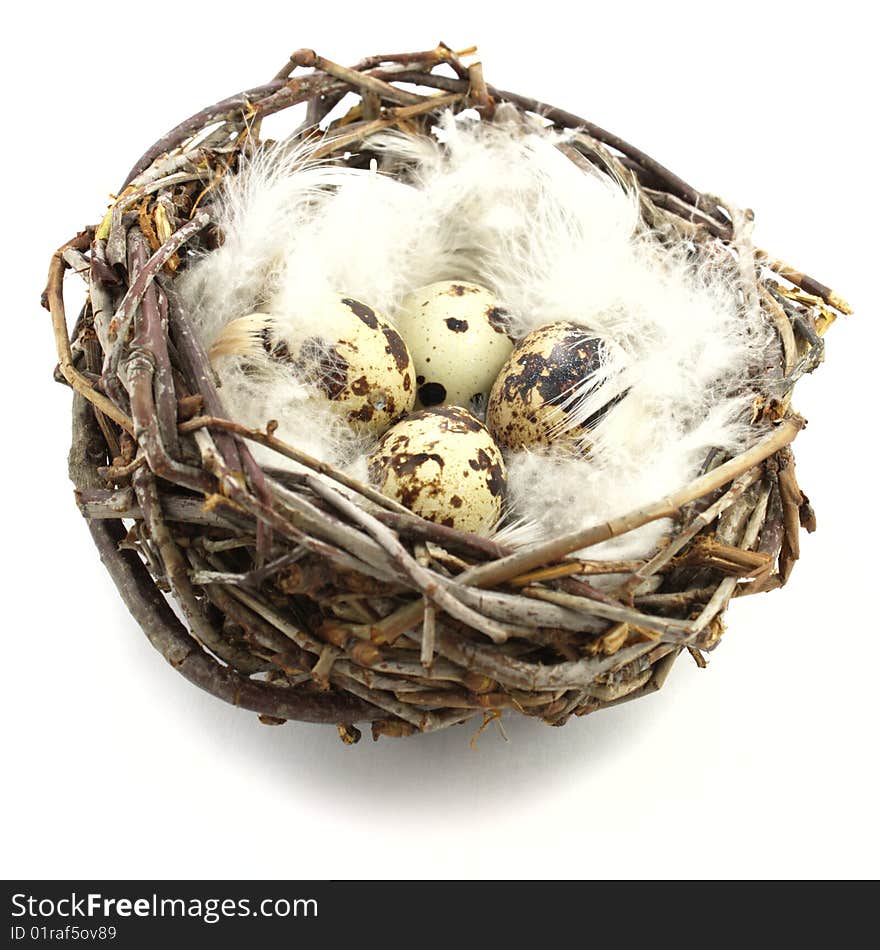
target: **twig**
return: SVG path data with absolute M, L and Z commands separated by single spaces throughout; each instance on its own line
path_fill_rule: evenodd
M 51 314 L 60 371 L 73 390 L 91 403 L 106 416 L 111 419 L 132 436 L 135 428 L 127 415 L 120 411 L 112 401 L 95 389 L 91 382 L 78 371 L 74 365 L 68 334 L 63 298 L 62 285 L 65 267 L 64 254 L 67 249 L 72 247 L 78 250 L 88 247 L 93 231 L 87 230 L 79 234 L 56 251 L 51 260 L 47 284 L 43 294 L 43 305 Z

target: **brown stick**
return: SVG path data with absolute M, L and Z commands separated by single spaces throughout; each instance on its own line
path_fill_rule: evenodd
M 64 252 L 71 247 L 84 251 L 90 244 L 94 230 L 88 229 L 75 237 L 57 250 L 51 260 L 47 283 L 42 299 L 43 305 L 51 315 L 60 372 L 75 392 L 86 399 L 105 415 L 133 435 L 134 431 L 132 422 L 111 400 L 95 389 L 92 383 L 78 371 L 74 365 L 67 328 L 62 286 L 65 267 Z

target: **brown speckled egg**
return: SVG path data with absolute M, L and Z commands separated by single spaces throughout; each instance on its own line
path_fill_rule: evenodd
M 500 452 L 485 426 L 469 412 L 459 407 L 442 407 L 413 413 L 388 430 L 369 459 L 370 480 L 385 494 L 399 501 L 415 513 L 427 519 L 459 530 L 486 534 L 500 518 L 506 481 L 505 465 Z
M 209 354 L 212 362 L 227 354 L 259 354 L 290 366 L 291 372 L 312 388 L 316 399 L 328 400 L 353 428 L 377 436 L 414 406 L 416 389 L 414 364 L 406 345 L 394 327 L 368 306 L 351 298 L 340 296 L 321 301 L 320 311 L 304 322 L 281 314 L 256 313 L 231 321 L 214 341 Z
M 540 327 L 529 334 L 518 344 L 500 372 L 491 390 L 487 411 L 487 426 L 501 448 L 516 449 L 554 444 L 577 444 L 596 421 L 595 416 L 572 428 L 567 416 L 572 406 L 566 403 L 574 388 L 595 374 L 602 362 L 602 343 L 583 326 L 568 322 L 558 322 Z
M 410 349 L 415 363 L 418 387 L 417 406 L 456 405 L 478 412 L 483 412 L 492 382 L 513 348 L 513 343 L 507 332 L 506 315 L 492 292 L 476 284 L 464 281 L 444 281 L 425 286 L 413 292 L 403 301 L 395 322 Z

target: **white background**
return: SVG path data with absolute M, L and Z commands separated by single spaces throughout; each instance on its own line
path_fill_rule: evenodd
M 875 34 L 862 3 L 493 4 L 482 13 L 472 1 L 425 5 L 247 3 L 115 5 L 104 13 L 70 4 L 21 4 L 3 56 L 3 372 L 2 553 L 3 846 L 0 869 L 5 877 L 595 877 L 877 876 L 877 679 L 880 668 L 877 611 L 876 385 L 877 313 L 871 285 L 877 259 Z M 343 64 L 369 53 L 428 48 L 441 39 L 458 48 L 478 42 L 488 81 L 564 106 L 620 133 L 696 184 L 758 211 L 757 242 L 851 297 L 859 312 L 829 331 L 827 364 L 798 387 L 796 404 L 811 422 L 796 444 L 800 482 L 818 511 L 820 531 L 803 539 L 803 559 L 787 589 L 733 604 L 726 637 L 704 673 L 683 657 L 659 695 L 555 728 L 511 720 L 508 743 L 488 729 L 472 752 L 470 726 L 427 737 L 343 747 L 333 728 L 294 724 L 273 729 L 191 687 L 154 653 L 122 605 L 76 512 L 65 470 L 70 393 L 50 382 L 54 355 L 49 318 L 37 305 L 51 251 L 81 227 L 97 221 L 134 159 L 168 128 L 207 103 L 269 79 L 297 46 L 309 46 Z

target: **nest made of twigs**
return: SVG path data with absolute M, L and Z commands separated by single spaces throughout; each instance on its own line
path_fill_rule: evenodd
M 823 359 L 822 333 L 849 306 L 829 288 L 750 245 L 751 216 L 696 190 L 638 149 L 578 116 L 485 84 L 479 63 L 468 68 L 444 45 L 421 53 L 371 57 L 347 69 L 303 49 L 271 81 L 200 111 L 164 136 L 136 163 L 106 219 L 67 242 L 53 255 L 44 303 L 51 312 L 59 358 L 57 375 L 75 390 L 70 471 L 80 508 L 119 592 L 153 644 L 190 682 L 273 723 L 294 719 L 337 724 L 344 740 L 357 741 L 356 722 L 372 721 L 373 737 L 434 730 L 510 708 L 553 724 L 659 690 L 677 656 L 687 650 L 699 665 L 722 636 L 724 612 L 731 598 L 783 586 L 798 556 L 798 530 L 813 527 L 813 512 L 796 482 L 791 444 L 804 422 L 789 405 L 793 384 Z M 772 396 L 756 407 L 755 420 L 773 423 L 768 435 L 736 458 L 709 457 L 699 478 L 652 506 L 520 551 L 423 520 L 381 494 L 265 432 L 249 429 L 225 417 L 206 356 L 174 291 L 190 250 L 223 239 L 212 228 L 211 202 L 214 185 L 258 142 L 263 118 L 307 102 L 304 131 L 322 123 L 348 92 L 359 96 L 358 104 L 333 123 L 323 154 L 362 163 L 359 145 L 368 134 L 389 128 L 425 135 L 442 110 L 473 108 L 489 123 L 500 101 L 576 132 L 566 152 L 575 163 L 609 171 L 637 188 L 643 219 L 656 232 L 721 245 L 737 259 L 743 306 L 760 305 L 777 332 L 780 365 Z M 671 540 L 648 560 L 617 562 L 584 559 L 591 546 L 661 518 L 673 518 Z M 283 484 L 253 461 L 248 446 L 255 441 L 299 463 L 301 474 Z M 65 268 L 74 269 L 87 284 L 88 298 L 69 336 L 61 291 Z M 110 351 L 103 352 L 93 328 L 96 313 L 113 314 Z M 611 593 L 589 583 L 596 574 L 621 576 Z M 176 599 L 187 625 L 173 611 L 167 598 Z

